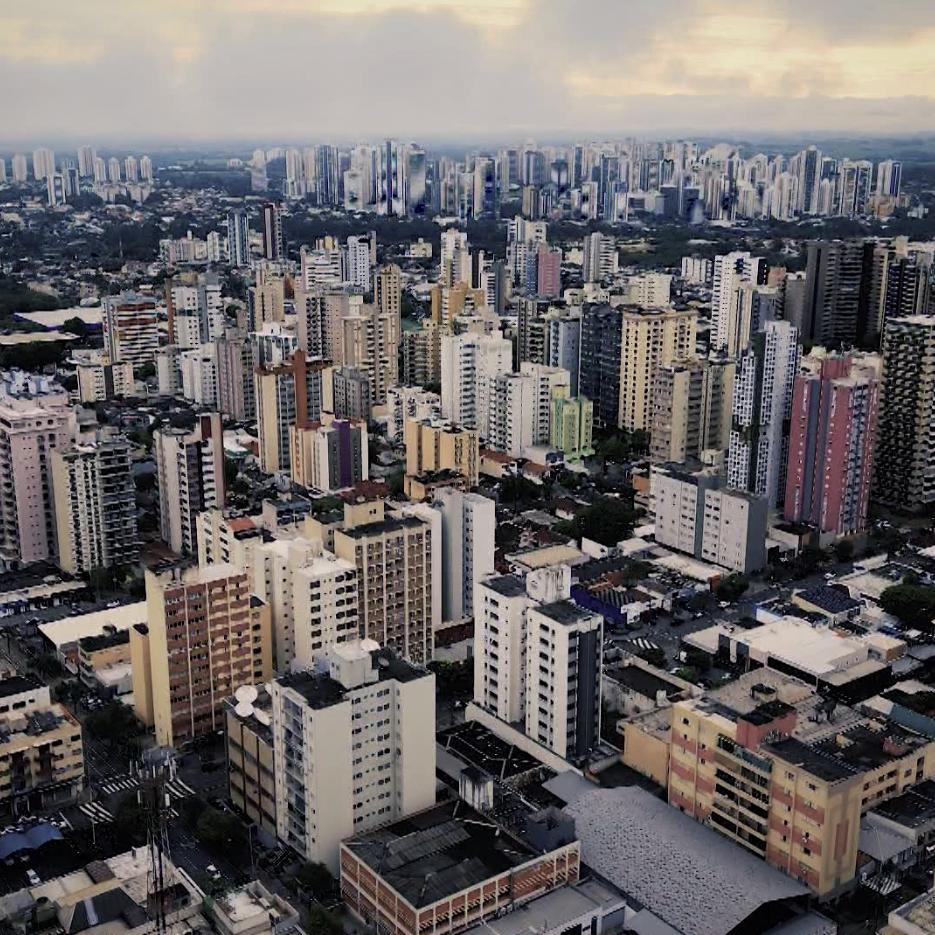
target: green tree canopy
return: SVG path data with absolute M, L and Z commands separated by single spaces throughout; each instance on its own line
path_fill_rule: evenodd
M 884 590 L 880 597 L 880 604 L 886 612 L 892 614 L 909 626 L 930 629 L 935 618 L 935 587 L 918 584 L 909 584 L 903 583 Z

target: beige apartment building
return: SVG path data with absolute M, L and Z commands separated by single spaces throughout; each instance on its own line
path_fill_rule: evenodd
M 235 697 L 224 701 L 230 799 L 235 805 L 274 841 L 277 831 L 275 764 L 272 731 L 271 698 L 265 687 L 258 686 L 253 701 L 241 703 Z
M 441 547 L 434 539 L 430 523 L 415 516 L 385 517 L 383 501 L 376 501 L 345 510 L 345 528 L 334 532 L 334 553 L 357 568 L 358 610 L 359 632 L 362 639 L 371 639 L 415 663 L 424 663 L 431 660 L 435 630 L 440 623 L 440 600 L 434 600 L 441 570 L 432 553 Z
M 269 679 L 272 672 L 272 644 L 269 606 L 251 593 L 248 575 L 237 566 L 220 564 L 203 567 L 178 565 L 160 573 L 146 571 L 147 624 L 137 624 L 131 631 L 131 659 L 133 670 L 134 703 L 137 715 L 155 730 L 157 742 L 162 745 L 178 745 L 223 726 L 222 703 L 240 687 Z
M 49 688 L 28 677 L 13 676 L 0 681 L 0 813 L 10 815 L 25 814 L 73 801 L 83 788 L 84 766 L 81 725 L 64 706 L 51 702 Z
M 666 713 L 655 713 L 627 725 L 624 761 L 645 774 L 667 783 L 669 803 L 730 838 L 737 844 L 810 887 L 821 899 L 831 898 L 854 886 L 861 815 L 881 801 L 901 793 L 935 773 L 935 741 L 882 719 L 871 720 L 851 709 L 824 701 L 808 685 L 770 670 L 758 669 L 703 697 L 677 701 Z M 665 730 L 659 719 L 669 719 L 670 730 Z
M 694 355 L 696 337 L 697 311 L 692 309 L 624 307 L 622 314 L 618 425 L 623 428 L 649 430 L 651 421 L 653 390 L 658 369 L 675 362 L 688 359 Z
M 467 487 L 477 486 L 479 476 L 479 447 L 478 432 L 438 420 L 427 419 L 423 420 L 407 419 L 404 428 L 404 439 L 406 450 L 405 492 L 409 497 L 412 482 L 441 471 L 451 471 L 464 476 Z

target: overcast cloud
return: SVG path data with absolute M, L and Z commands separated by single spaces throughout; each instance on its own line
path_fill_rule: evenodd
M 935 4 L 930 0 L 783 0 L 736 2 L 703 0 L 306 0 L 35 0 L 4 2 L 0 9 L 0 141 L 236 138 L 311 141 L 399 136 L 405 138 L 588 134 L 614 136 L 697 132 L 858 132 L 869 135 L 935 132 Z

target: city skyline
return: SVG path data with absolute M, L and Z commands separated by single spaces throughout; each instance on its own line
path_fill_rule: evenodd
M 935 36 L 935 10 L 916 0 L 883 9 L 869 3 L 808 5 L 802 0 L 751 6 L 726 18 L 707 0 L 676 0 L 660 17 L 658 7 L 591 0 L 569 7 L 547 0 L 476 0 L 468 5 L 442 0 L 282 0 L 260 5 L 252 0 L 204 0 L 196 5 L 166 0 L 155 22 L 130 5 L 94 0 L 77 12 L 56 0 L 44 0 L 0 17 L 0 80 L 6 88 L 30 88 L 30 94 L 6 95 L 0 115 L 15 138 L 179 139 L 316 138 L 382 135 L 474 138 L 493 133 L 607 134 L 718 133 L 828 133 L 903 134 L 935 131 L 935 99 L 925 89 L 935 84 L 935 64 L 928 53 Z M 95 95 L 62 95 L 64 87 L 107 87 L 111 107 L 98 108 Z M 116 73 L 127 73 L 133 80 L 114 82 Z

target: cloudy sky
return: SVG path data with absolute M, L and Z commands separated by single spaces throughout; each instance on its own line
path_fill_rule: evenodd
M 174 139 L 350 140 L 391 134 L 416 139 L 499 138 L 520 133 L 555 139 L 574 133 L 617 135 L 709 131 L 899 134 L 935 131 L 935 3 L 930 0 L 744 0 L 456 0 L 4 0 L 0 5 L 0 141 Z

